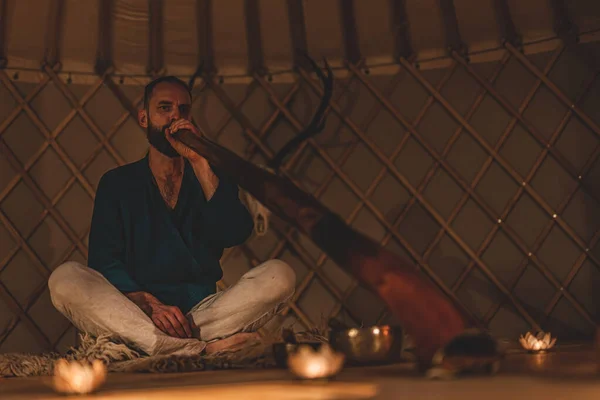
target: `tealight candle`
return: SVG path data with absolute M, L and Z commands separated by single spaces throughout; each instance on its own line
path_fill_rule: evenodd
M 552 348 L 555 344 L 557 339 L 556 338 L 552 338 L 550 333 L 539 332 L 536 336 L 528 332 L 525 336 L 521 336 L 519 340 L 522 347 L 530 352 L 534 353 L 541 352 L 545 352 Z
M 53 385 L 55 390 L 60 393 L 75 394 L 85 394 L 90 393 L 98 389 L 106 380 L 107 371 L 105 366 L 101 360 L 94 360 L 91 364 L 77 361 L 68 361 L 64 359 L 60 359 L 56 363 L 54 367 Z
M 291 371 L 297 376 L 306 379 L 320 379 L 332 377 L 340 371 L 343 365 L 345 358 L 343 354 L 335 352 L 326 344 L 323 344 L 319 350 L 314 350 L 309 346 L 305 345 L 299 347 L 297 352 L 293 353 L 288 356 L 288 365 Z

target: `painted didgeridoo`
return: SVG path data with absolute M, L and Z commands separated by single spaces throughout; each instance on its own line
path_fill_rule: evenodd
M 420 276 L 416 267 L 366 236 L 353 230 L 336 214 L 324 206 L 313 196 L 303 191 L 287 178 L 272 173 L 243 159 L 231 151 L 205 138 L 186 130 L 180 130 L 172 136 L 189 147 L 219 169 L 277 216 L 305 234 L 339 266 L 355 276 L 363 285 L 376 293 L 385 303 L 415 343 L 415 354 L 421 368 L 427 368 L 436 352 L 465 330 L 465 321 L 458 309 L 440 291 L 434 284 Z

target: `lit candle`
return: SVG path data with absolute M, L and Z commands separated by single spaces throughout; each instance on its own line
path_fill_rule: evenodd
M 334 352 L 327 344 L 323 344 L 319 350 L 315 351 L 308 345 L 300 346 L 297 352 L 289 355 L 288 360 L 288 365 L 291 371 L 297 376 L 306 379 L 319 379 L 332 377 L 340 371 L 344 362 L 345 358 L 343 354 Z
M 70 362 L 64 359 L 60 359 L 56 363 L 54 367 L 53 385 L 55 390 L 60 393 L 77 394 L 85 394 L 90 393 L 98 389 L 105 381 L 107 373 L 105 365 L 99 360 L 94 360 L 91 364 L 75 361 Z
M 545 352 L 551 349 L 555 345 L 557 338 L 552 338 L 550 333 L 539 332 L 536 336 L 528 332 L 525 336 L 521 336 L 519 340 L 522 347 L 526 350 L 533 352 Z

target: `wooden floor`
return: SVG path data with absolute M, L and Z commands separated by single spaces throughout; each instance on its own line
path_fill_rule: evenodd
M 120 399 L 124 400 L 159 399 L 220 399 L 268 400 L 305 399 L 457 399 L 473 398 L 486 400 L 499 399 L 567 399 L 571 400 L 600 399 L 600 375 L 598 371 L 596 353 L 591 347 L 576 347 L 559 349 L 545 355 L 509 354 L 502 364 L 501 371 L 494 377 L 477 376 L 460 378 L 452 381 L 430 381 L 416 374 L 410 364 L 402 364 L 364 368 L 346 368 L 333 383 L 305 383 L 296 381 L 287 370 L 214 371 L 182 374 L 111 374 L 102 389 L 92 396 L 77 397 L 77 399 Z M 0 399 L 57 399 L 66 397 L 55 394 L 49 384 L 50 378 L 0 379 Z

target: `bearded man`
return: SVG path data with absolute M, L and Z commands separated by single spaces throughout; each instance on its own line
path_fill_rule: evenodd
M 220 261 L 224 249 L 242 244 L 251 236 L 254 220 L 239 198 L 237 185 L 203 158 L 170 136 L 181 128 L 200 134 L 191 120 L 191 92 L 185 83 L 176 77 L 168 76 L 156 79 L 145 87 L 144 107 L 138 114 L 139 125 L 146 130 L 150 147 L 145 157 L 138 161 L 107 171 L 100 180 L 95 199 L 89 241 L 88 267 L 71 261 L 61 265 L 51 275 L 48 283 L 53 305 L 81 331 L 97 336 L 108 334 L 128 342 L 149 355 L 176 354 L 192 355 L 234 348 L 255 337 L 254 332 L 279 312 L 294 292 L 296 279 L 293 269 L 281 260 L 270 260 L 252 269 L 227 290 L 216 292 L 216 284 L 222 277 Z

